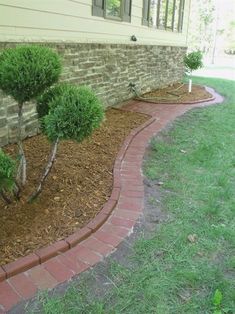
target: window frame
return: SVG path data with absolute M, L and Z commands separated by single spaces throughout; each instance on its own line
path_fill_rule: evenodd
M 179 12 L 178 17 L 175 18 L 176 4 L 177 0 L 173 0 L 173 11 L 172 16 L 171 27 L 167 27 L 168 14 L 169 4 L 169 0 L 166 0 L 165 18 L 164 25 L 160 25 L 160 11 L 162 7 L 162 0 L 158 0 L 157 6 L 156 23 L 156 27 L 153 27 L 150 23 L 150 15 L 151 1 L 153 0 L 143 0 L 143 13 L 142 25 L 143 25 L 160 30 L 168 31 L 176 33 L 182 33 L 183 29 L 184 20 L 184 16 L 185 0 L 179 0 Z M 177 32 L 175 29 L 175 23 L 177 19 Z M 144 12 L 144 9 L 145 11 L 147 7 L 147 12 Z M 144 17 L 144 13 L 146 14 L 146 17 Z
M 132 4 L 132 0 L 119 0 L 121 1 L 120 12 L 120 18 L 119 16 L 115 16 L 109 15 L 107 13 L 106 6 L 107 0 L 93 0 L 92 3 L 92 15 L 95 16 L 102 17 L 105 19 L 115 21 L 131 23 Z M 128 12 L 125 12 L 126 7 L 125 7 L 127 4 Z

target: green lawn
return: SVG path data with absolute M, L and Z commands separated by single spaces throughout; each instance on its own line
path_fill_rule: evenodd
M 112 265 L 110 272 L 111 280 L 116 284 L 103 299 L 95 300 L 90 296 L 85 286 L 71 287 L 64 297 L 40 297 L 40 302 L 43 306 L 43 313 L 91 313 L 95 314 L 112 313 L 156 314 L 180 313 L 235 313 L 235 176 L 235 82 L 217 79 L 194 78 L 194 82 L 210 85 L 227 98 L 222 105 L 200 109 L 193 110 L 176 121 L 170 131 L 164 132 L 161 139 L 156 138 L 151 142 L 152 151 L 144 167 L 145 173 L 149 179 L 157 179 L 162 181 L 162 210 L 166 212 L 169 217 L 160 227 L 151 239 L 140 238 L 136 243 L 132 259 L 136 262 L 131 270 L 116 264 Z M 223 301 L 218 300 L 221 292 Z M 165 189 L 171 192 L 164 193 Z

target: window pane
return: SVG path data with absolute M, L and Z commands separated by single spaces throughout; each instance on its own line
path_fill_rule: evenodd
M 161 0 L 151 0 L 150 3 L 149 20 L 149 26 L 156 27 L 157 25 L 157 18 L 158 6 L 158 2 Z
M 173 30 L 177 32 L 178 30 L 179 14 L 180 4 L 180 0 L 176 0 L 175 7 L 174 23 L 174 28 Z
M 184 9 L 184 0 L 176 0 L 175 8 L 174 23 L 174 31 L 176 31 L 181 32 L 182 30 L 183 23 Z
M 108 16 L 121 17 L 121 0 L 106 0 L 106 15 Z
M 166 28 L 168 29 L 172 29 L 173 16 L 174 10 L 174 0 L 170 0 L 168 1 L 167 10 L 167 23 Z
M 180 14 L 179 12 L 180 17 L 179 18 L 179 22 L 178 31 L 181 32 L 182 32 L 183 25 L 184 13 L 184 8 L 185 0 L 181 0 L 180 9 Z
M 167 0 L 161 0 L 160 6 L 159 19 L 159 28 L 164 29 L 165 29 L 166 25 L 165 26 L 166 18 L 166 6 Z

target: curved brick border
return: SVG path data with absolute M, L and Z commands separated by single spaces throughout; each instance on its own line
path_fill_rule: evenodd
M 190 101 L 179 103 L 177 104 L 180 105 L 191 105 L 205 103 L 210 101 L 214 101 L 216 99 L 215 95 L 212 94 L 212 96 L 208 98 L 201 100 L 194 101 Z M 152 103 L 156 104 L 156 102 L 154 102 L 154 100 L 147 99 L 145 100 L 142 99 L 137 97 L 136 100 L 144 102 L 143 101 L 150 103 Z M 164 102 L 165 105 L 175 105 L 174 103 L 170 102 Z M 208 91 L 211 89 L 206 86 L 204 86 L 206 90 L 206 91 L 210 92 Z M 193 85 L 197 85 L 199 84 L 195 84 Z
M 38 290 L 51 289 L 60 283 L 70 279 L 75 275 L 93 266 L 116 249 L 120 242 L 131 233 L 134 226 L 137 220 L 142 213 L 144 204 L 144 192 L 143 179 L 141 168 L 143 157 L 150 138 L 161 130 L 166 124 L 193 107 L 199 107 L 222 102 L 223 98 L 217 94 L 212 89 L 208 88 L 215 98 L 214 101 L 204 102 L 200 105 L 182 105 L 150 104 L 146 102 L 131 101 L 122 109 L 141 112 L 153 116 L 146 123 L 131 132 L 124 142 L 122 147 L 117 156 L 113 170 L 113 190 L 110 198 L 105 204 L 98 215 L 86 226 L 72 235 L 47 247 L 38 250 L 34 253 L 6 265 L 0 267 L 0 304 L 0 314 L 4 313 L 16 304 L 33 296 Z
M 27 270 L 35 266 L 43 263 L 53 257 L 65 252 L 84 240 L 101 227 L 108 218 L 115 207 L 119 198 L 121 185 L 120 184 L 120 170 L 121 164 L 125 155 L 126 151 L 134 137 L 140 132 L 156 120 L 152 118 L 147 121 L 139 127 L 131 131 L 125 140 L 116 158 L 113 169 L 113 189 L 111 195 L 109 199 L 104 205 L 98 214 L 85 226 L 63 240 L 58 241 L 48 246 L 41 248 L 30 254 L 24 257 L 19 258 L 15 261 L 9 263 L 0 267 L 0 281 L 7 279 L 17 274 Z

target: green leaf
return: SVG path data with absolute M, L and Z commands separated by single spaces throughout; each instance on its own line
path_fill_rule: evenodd
M 213 304 L 217 307 L 221 306 L 222 299 L 223 297 L 221 292 L 218 288 L 215 292 L 213 299 Z

